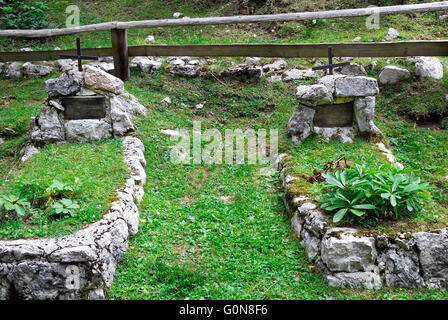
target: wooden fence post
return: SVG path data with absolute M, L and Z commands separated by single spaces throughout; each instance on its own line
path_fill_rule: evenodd
M 114 62 L 115 76 L 125 81 L 129 79 L 130 75 L 129 64 L 128 48 L 127 37 L 127 33 L 126 29 L 112 29 L 111 32 L 112 43 L 112 47 Z

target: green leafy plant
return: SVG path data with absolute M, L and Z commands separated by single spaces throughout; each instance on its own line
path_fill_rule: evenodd
M 46 17 L 46 12 L 49 8 L 44 2 L 34 2 L 22 0 L 10 0 L 6 6 L 0 8 L 0 12 L 4 14 L 1 18 L 1 27 L 4 29 L 40 29 L 57 27 L 56 25 L 48 21 Z
M 11 190 L 13 194 L 17 194 L 22 198 L 26 198 L 30 202 L 32 207 L 39 207 L 43 204 L 42 196 L 45 190 L 45 189 L 39 182 L 28 180 L 23 180 L 11 186 Z
M 74 216 L 75 210 L 79 209 L 79 205 L 75 202 L 69 199 L 64 198 L 56 202 L 52 205 L 51 212 L 56 215 L 61 216 L 67 216 L 65 215 Z
M 26 198 L 22 198 L 19 196 L 11 194 L 5 194 L 0 196 L 0 217 L 5 218 L 15 218 L 19 216 L 21 217 L 25 216 L 28 208 L 30 208 L 30 202 Z M 1 214 L 2 210 L 4 214 Z
M 61 198 L 76 191 L 76 190 L 81 184 L 78 178 L 74 178 L 74 182 L 57 180 L 53 180 L 51 185 L 47 188 L 46 189 L 43 195 L 44 197 L 48 198 L 48 202 L 52 201 L 50 200 Z
M 326 194 L 322 200 L 322 207 L 329 211 L 336 211 L 332 219 L 336 223 L 344 219 L 347 213 L 351 214 L 350 218 L 371 217 L 372 214 L 377 217 L 384 217 L 389 213 L 393 213 L 397 219 L 401 216 L 421 211 L 423 204 L 432 197 L 428 191 L 430 187 L 429 183 L 421 181 L 414 173 L 409 170 L 401 170 L 393 166 L 384 164 L 377 168 L 356 164 L 356 165 L 334 173 L 324 173 L 325 183 L 325 190 Z

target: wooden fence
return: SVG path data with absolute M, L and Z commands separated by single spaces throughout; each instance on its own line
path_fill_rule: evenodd
M 128 46 L 126 29 L 141 28 L 208 25 L 269 22 L 290 21 L 368 16 L 374 13 L 385 14 L 400 14 L 448 10 L 448 1 L 428 3 L 408 5 L 353 9 L 312 12 L 292 13 L 272 15 L 262 15 L 182 19 L 174 19 L 122 22 L 111 22 L 72 28 L 36 30 L 0 30 L 0 37 L 16 37 L 37 38 L 66 35 L 99 31 L 111 31 L 112 47 L 106 48 L 83 48 L 83 54 L 102 57 L 107 56 L 114 56 L 115 75 L 124 80 L 129 79 L 129 57 L 138 56 L 246 56 L 269 57 L 327 57 L 327 47 L 332 45 L 335 57 L 394 57 L 417 56 L 448 56 L 448 40 L 369 43 L 329 43 L 307 44 L 228 44 L 206 45 L 156 45 Z M 15 61 L 31 61 L 54 60 L 59 59 L 60 54 L 75 54 L 77 50 L 52 50 L 50 51 L 15 52 L 0 52 L 0 62 Z

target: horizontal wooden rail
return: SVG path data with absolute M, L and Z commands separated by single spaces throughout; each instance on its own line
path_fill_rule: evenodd
M 328 53 L 328 45 L 333 47 L 334 56 L 339 57 L 395 57 L 418 56 L 448 56 L 448 40 L 437 40 L 435 41 L 415 41 L 393 42 L 371 43 L 330 43 L 308 44 L 235 44 L 213 45 L 159 45 L 129 46 L 129 56 L 211 56 L 274 57 L 299 57 L 303 58 L 308 57 L 327 57 Z
M 231 24 L 273 22 L 278 22 L 338 18 L 369 16 L 374 12 L 372 8 L 358 8 L 356 9 L 350 9 L 314 12 L 289 13 L 269 15 L 251 15 L 220 17 L 195 18 L 173 19 L 147 20 L 143 21 L 117 22 L 117 21 L 77 27 L 61 29 L 21 30 L 0 30 L 0 37 L 14 37 L 37 38 L 75 34 L 116 29 L 147 28 L 163 27 Z M 376 12 L 383 15 L 438 11 L 444 10 L 448 10 L 448 1 L 404 5 L 377 7 Z
M 76 55 L 78 51 L 74 50 L 51 50 L 49 51 L 40 51 L 18 52 L 0 52 L 0 62 L 17 61 L 43 61 L 58 60 L 62 54 L 67 55 Z M 82 49 L 82 54 L 85 55 L 103 57 L 109 56 L 113 56 L 112 48 L 108 47 L 106 48 L 88 48 Z
M 307 44 L 223 44 L 173 45 L 156 45 L 128 46 L 128 56 L 132 57 L 139 56 L 196 56 L 200 57 L 209 56 L 250 57 L 254 56 L 261 57 L 283 57 L 287 58 L 302 57 L 326 57 L 328 53 L 328 45 L 333 47 L 334 56 L 339 57 L 395 57 L 418 56 L 448 56 L 448 40 L 383 42 L 379 43 L 329 43 Z M 58 51 L 7 52 L 0 52 L 0 62 L 15 61 L 31 61 L 58 60 L 60 54 L 76 54 L 76 50 L 62 50 Z M 92 48 L 83 50 L 83 54 L 102 57 L 113 55 L 112 48 Z

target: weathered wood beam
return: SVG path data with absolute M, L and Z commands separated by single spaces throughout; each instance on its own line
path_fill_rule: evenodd
M 112 48 L 114 60 L 114 72 L 115 76 L 123 80 L 123 81 L 128 80 L 130 76 L 129 61 L 128 51 L 127 34 L 127 30 L 123 29 L 111 29 L 112 44 Z
M 154 45 L 128 46 L 128 57 L 141 56 L 225 56 L 233 57 L 237 56 L 246 57 L 256 56 L 261 57 L 283 57 L 288 58 L 303 57 L 327 57 L 328 51 L 328 46 L 332 46 L 334 57 L 395 57 L 418 56 L 448 56 L 448 40 L 430 40 L 424 41 L 383 42 L 379 43 L 329 43 L 307 44 L 229 44 L 207 45 Z M 17 61 L 31 61 L 58 60 L 60 54 L 76 54 L 76 50 L 64 50 L 56 51 L 11 52 L 0 52 L 0 62 Z M 102 57 L 115 55 L 112 48 L 95 48 L 91 49 L 83 49 L 83 54 Z M 124 64 L 128 60 L 124 59 Z
M 0 37 L 30 38 L 45 38 L 50 37 L 76 34 L 91 32 L 102 31 L 108 31 L 117 27 L 117 22 L 109 22 L 107 23 L 94 24 L 77 27 L 57 29 L 26 30 L 0 30 Z
M 0 52 L 0 62 L 19 61 L 45 61 L 58 60 L 62 54 L 69 55 L 76 55 L 77 53 L 76 49 L 71 50 L 58 50 L 40 51 L 18 52 Z M 112 48 L 83 48 L 82 51 L 83 55 L 95 56 L 102 57 L 111 56 L 113 55 Z
M 0 37 L 14 37 L 37 38 L 66 35 L 115 29 L 146 28 L 184 26 L 214 25 L 225 24 L 255 23 L 309 20 L 368 16 L 373 13 L 372 8 L 359 8 L 355 9 L 351 9 L 311 12 L 291 13 L 268 15 L 251 15 L 218 17 L 171 19 L 149 20 L 141 21 L 119 22 L 116 21 L 112 22 L 61 29 L 25 30 L 0 30 Z M 448 1 L 436 2 L 417 4 L 377 7 L 378 13 L 382 15 L 402 14 L 448 10 Z
M 327 57 L 328 53 L 328 46 L 333 46 L 333 53 L 335 57 L 395 57 L 418 56 L 448 56 L 448 40 L 437 40 L 435 41 L 415 41 L 393 42 L 369 43 L 331 43 L 309 44 L 235 44 L 213 45 L 159 45 L 129 46 L 129 56 L 233 56 L 250 57 L 254 56 L 261 57 L 279 57 L 292 58 L 299 57 L 303 58 L 310 57 Z
M 223 24 L 239 24 L 252 23 L 275 22 L 298 21 L 304 20 L 325 19 L 355 17 L 368 16 L 372 15 L 374 11 L 370 8 L 359 8 L 355 9 L 349 9 L 314 12 L 291 13 L 267 15 L 250 15 L 222 17 L 199 18 L 177 19 L 153 20 L 144 21 L 118 22 L 117 28 L 121 29 L 165 27 L 182 26 L 216 25 Z M 377 12 L 382 15 L 401 14 L 447 10 L 448 8 L 448 1 L 418 4 L 377 7 Z

